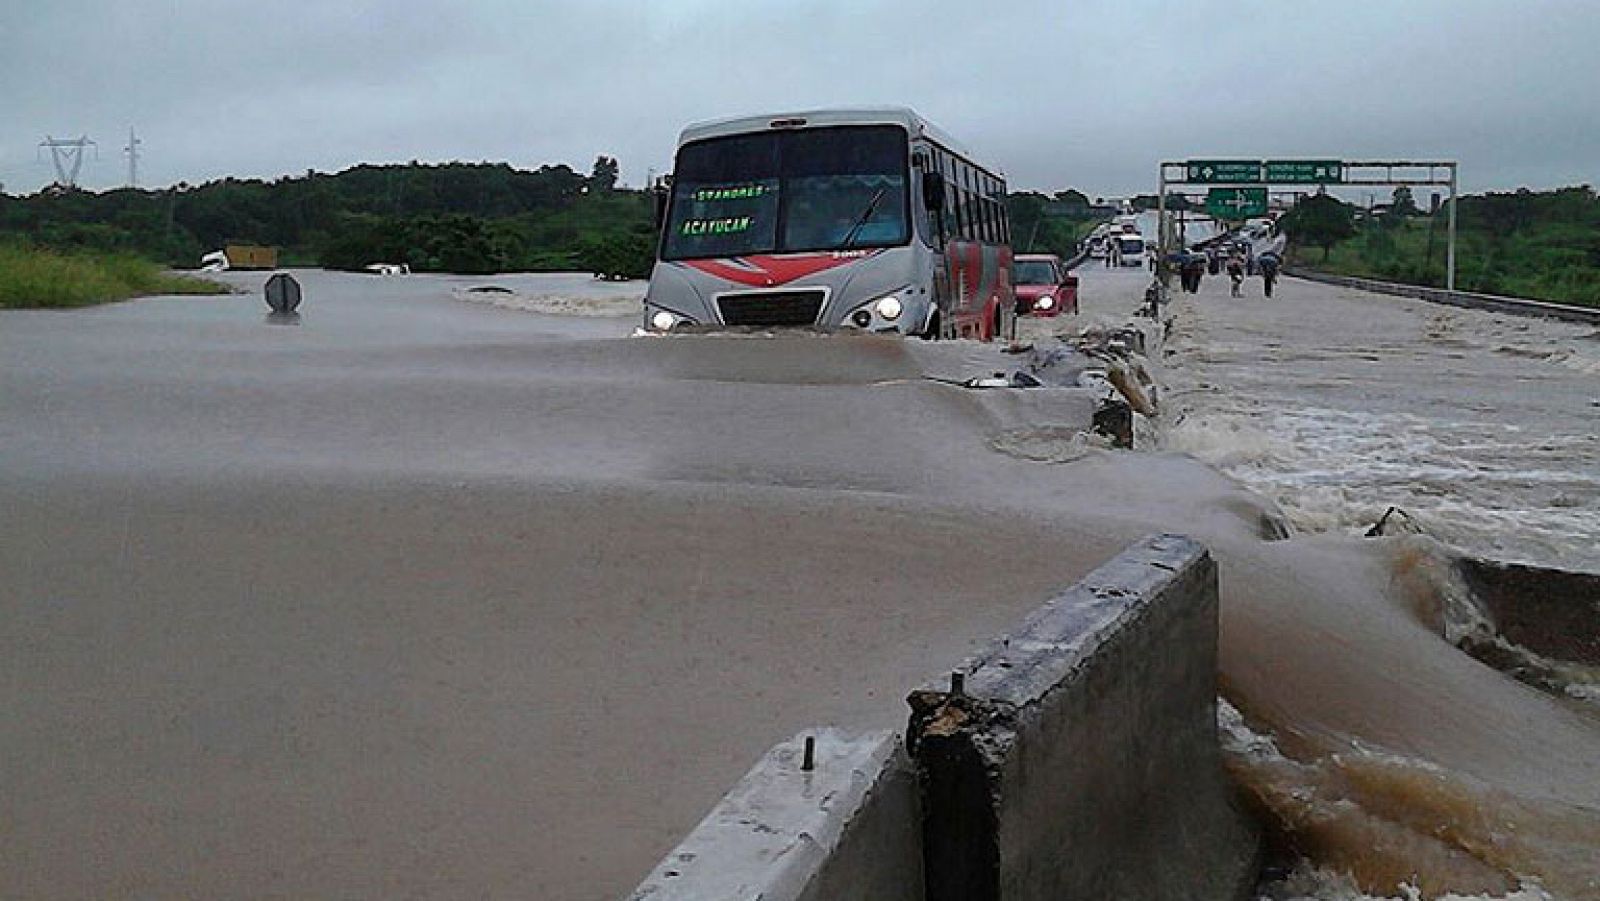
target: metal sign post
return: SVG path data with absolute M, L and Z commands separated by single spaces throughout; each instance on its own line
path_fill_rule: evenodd
M 1457 205 L 1458 200 L 1457 185 L 1458 173 L 1456 163 L 1450 163 L 1448 229 L 1447 252 L 1447 277 L 1446 290 L 1455 291 L 1456 259 Z
M 1160 168 L 1159 175 L 1157 231 L 1158 233 L 1156 267 L 1157 278 L 1164 288 L 1170 280 L 1170 274 L 1167 263 L 1168 249 L 1167 234 L 1166 201 L 1167 186 L 1166 177 L 1166 167 L 1164 163 Z

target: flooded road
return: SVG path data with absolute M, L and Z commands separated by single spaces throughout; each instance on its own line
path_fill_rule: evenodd
M 1179 297 L 1167 360 L 1177 421 L 1165 435 L 1165 446 L 1194 453 L 1274 500 L 1300 531 L 1359 534 L 1394 506 L 1406 512 L 1419 528 L 1457 547 L 1492 558 L 1600 572 L 1600 382 L 1600 330 L 1588 326 L 1464 310 L 1288 279 L 1273 300 L 1262 298 L 1259 279 L 1249 279 L 1246 297 L 1229 299 L 1226 277 L 1207 277 L 1199 295 Z
M 1407 884 L 1429 898 L 1447 889 L 1483 897 L 1600 897 L 1600 835 L 1593 806 L 1553 792 L 1553 805 L 1526 807 L 1528 777 L 1594 742 L 1596 672 L 1573 666 L 1566 689 L 1577 717 L 1564 751 L 1517 716 L 1540 702 L 1526 689 L 1436 653 L 1452 617 L 1440 586 L 1439 545 L 1420 539 L 1386 540 L 1345 560 L 1353 586 L 1365 566 L 1388 572 L 1354 592 L 1306 597 L 1298 583 L 1330 546 L 1317 536 L 1359 535 L 1393 505 L 1406 509 L 1415 525 L 1451 547 L 1490 557 L 1600 571 L 1593 535 L 1600 534 L 1600 455 L 1591 412 L 1600 402 L 1599 337 L 1592 328 L 1503 317 L 1287 279 L 1270 302 L 1251 279 L 1243 299 L 1228 298 L 1225 278 L 1207 278 L 1199 295 L 1177 295 L 1162 366 L 1166 405 L 1152 435 L 1162 448 L 1195 454 L 1273 501 L 1301 537 L 1264 546 L 1282 557 L 1277 589 L 1229 587 L 1230 569 L 1224 564 L 1223 692 L 1255 722 L 1224 718 L 1231 767 L 1303 855 L 1300 871 L 1273 887 L 1272 897 L 1354 898 L 1404 896 L 1395 889 Z M 1085 267 L 1087 296 L 1132 304 L 1146 277 Z M 1495 756 L 1506 772 L 1492 780 L 1461 777 Z M 1445 725 L 1440 715 L 1483 723 Z
M 977 394 L 921 378 L 992 364 L 993 348 L 815 337 L 633 340 L 634 315 L 555 316 L 461 299 L 462 289 L 493 281 L 542 304 L 614 313 L 620 287 L 561 276 L 484 279 L 377 278 L 308 272 L 298 325 L 269 324 L 261 297 L 155 298 L 79 311 L 5 313 L 0 322 L 0 727 L 1 896 L 14 897 L 284 896 L 613 898 L 629 889 L 771 743 L 818 722 L 857 728 L 905 720 L 904 694 L 1139 534 L 1136 523 L 1065 536 L 1069 549 L 1020 541 L 1007 507 L 1029 489 L 1007 473 L 1029 465 L 989 449 L 991 435 L 1036 419 L 1028 397 Z M 1088 400 L 1056 399 L 1062 419 L 1087 419 Z
M 1432 546 L 1327 533 L 1262 541 L 1274 505 L 1187 453 L 1090 451 L 1029 457 L 1005 448 L 1053 441 L 1085 423 L 1093 398 L 1078 390 L 969 391 L 923 378 L 979 374 L 1007 364 L 979 345 L 800 335 L 632 339 L 626 287 L 561 276 L 386 279 L 309 272 L 299 325 L 267 324 L 261 297 L 151 299 L 75 312 L 0 313 L 0 684 L 3 805 L 0 894 L 31 897 L 264 896 L 613 898 L 628 890 L 767 746 L 809 725 L 901 726 L 905 688 L 933 676 L 1137 537 L 1158 530 L 1188 531 L 1212 547 L 1223 570 L 1223 691 L 1240 713 L 1236 776 L 1318 862 L 1353 871 L 1366 888 L 1505 893 L 1532 879 L 1561 897 L 1592 897 L 1600 876 L 1600 720 L 1479 664 L 1446 642 L 1426 616 Z M 1085 273 L 1085 319 L 1125 320 L 1145 282 L 1139 272 Z

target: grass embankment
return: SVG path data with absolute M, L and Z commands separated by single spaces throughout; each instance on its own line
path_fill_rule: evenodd
M 1600 307 L 1600 229 L 1570 222 L 1534 222 L 1513 230 L 1499 230 L 1463 221 L 1457 235 L 1457 290 L 1595 307 Z M 1368 226 L 1359 235 L 1335 244 L 1325 261 L 1320 249 L 1301 247 L 1294 250 L 1294 263 L 1333 274 L 1436 287 L 1445 285 L 1447 225 L 1443 214 L 1434 218 L 1418 217 L 1385 226 Z
M 128 253 L 63 252 L 16 244 L 0 244 L 0 309 L 80 307 L 138 296 L 177 294 L 192 295 L 229 293 L 226 286 L 202 279 L 168 274 L 155 263 Z

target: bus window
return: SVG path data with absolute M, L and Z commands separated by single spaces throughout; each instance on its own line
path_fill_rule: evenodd
M 756 254 L 897 246 L 909 242 L 906 133 L 892 126 L 872 125 L 793 132 L 768 132 L 715 138 L 681 147 L 662 247 L 663 260 L 727 257 Z
M 861 128 L 853 129 L 819 129 L 785 134 L 781 147 L 785 206 L 779 242 L 785 252 L 864 246 L 896 246 L 908 240 L 906 214 L 908 192 L 905 178 L 907 152 L 904 132 L 889 128 Z
M 683 149 L 673 183 L 672 222 L 665 236 L 664 249 L 668 258 L 683 256 L 717 256 L 774 250 L 778 204 L 778 134 L 752 134 L 716 140 Z

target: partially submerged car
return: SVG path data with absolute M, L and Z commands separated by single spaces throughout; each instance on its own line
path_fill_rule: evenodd
M 1078 277 L 1070 272 L 1058 256 L 1047 254 L 1023 254 L 1015 257 L 1012 275 L 1018 315 L 1030 315 L 1040 317 L 1052 317 L 1064 312 L 1078 314 Z

